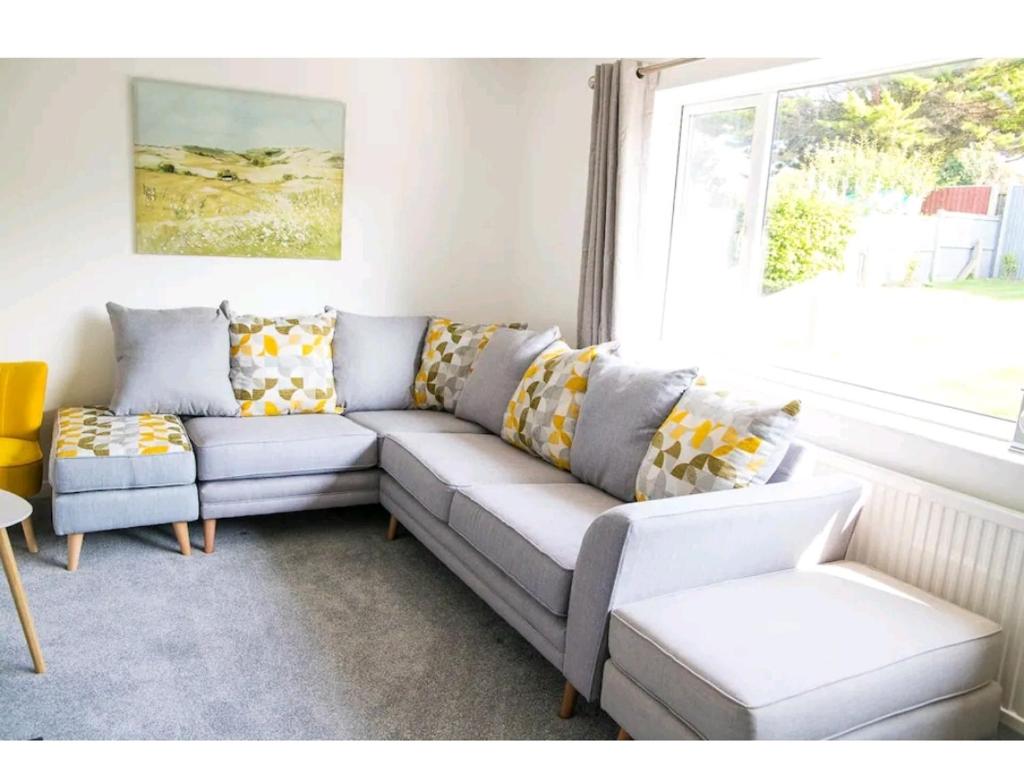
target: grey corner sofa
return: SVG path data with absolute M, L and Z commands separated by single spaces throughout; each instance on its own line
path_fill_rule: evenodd
M 570 716 L 578 693 L 595 702 L 600 695 L 610 610 L 624 598 L 619 583 L 629 584 L 631 599 L 656 593 L 679 567 L 693 568 L 694 579 L 712 581 L 756 572 L 737 538 L 712 541 L 697 538 L 671 551 L 654 551 L 646 564 L 622 558 L 647 531 L 687 525 L 695 516 L 715 515 L 756 531 L 767 507 L 813 522 L 854 513 L 861 487 L 851 479 L 810 477 L 812 451 L 795 441 L 767 486 L 651 502 L 626 503 L 516 448 L 476 424 L 446 412 L 410 409 L 242 418 L 212 416 L 183 419 L 189 443 L 187 453 L 124 458 L 52 459 L 55 531 L 69 536 L 69 566 L 73 539 L 80 549 L 82 535 L 91 531 L 173 522 L 187 555 L 187 521 L 202 519 L 205 552 L 214 552 L 217 519 L 380 503 L 391 513 L 390 535 L 402 524 L 567 677 L 560 714 Z M 788 540 L 767 542 L 756 558 L 756 567 L 788 568 L 797 554 Z M 711 549 L 720 555 L 719 561 L 706 556 Z

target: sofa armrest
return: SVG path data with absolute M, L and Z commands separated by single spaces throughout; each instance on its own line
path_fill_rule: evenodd
M 610 613 L 621 605 L 698 586 L 844 558 L 862 502 L 863 485 L 851 477 L 824 476 L 749 488 L 620 505 L 598 516 L 585 535 L 572 582 L 563 670 L 569 682 L 590 701 L 600 692 L 602 666 L 607 656 L 607 631 Z

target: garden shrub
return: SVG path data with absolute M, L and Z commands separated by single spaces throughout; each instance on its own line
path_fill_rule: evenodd
M 844 266 L 844 253 L 848 242 L 854 232 L 852 208 L 844 203 L 791 190 L 779 194 L 770 205 L 767 226 L 768 243 L 763 286 L 764 293 L 774 293 L 827 271 L 841 271 Z
M 1003 255 L 1000 270 L 1000 277 L 1003 279 L 1016 279 L 1019 268 L 1019 263 L 1016 256 L 1008 253 Z

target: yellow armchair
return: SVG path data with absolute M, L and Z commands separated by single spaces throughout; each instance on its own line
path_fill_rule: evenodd
M 0 488 L 27 499 L 40 491 L 42 480 L 43 454 L 38 440 L 42 422 L 47 369 L 44 362 L 0 363 Z M 32 552 L 38 551 L 31 518 L 27 518 L 22 524 L 28 548 Z

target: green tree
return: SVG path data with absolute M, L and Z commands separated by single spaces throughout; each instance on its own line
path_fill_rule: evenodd
M 774 156 L 776 168 L 804 166 L 816 148 L 827 142 L 853 142 L 886 150 L 897 148 L 910 155 L 926 155 L 940 172 L 942 183 L 980 183 L 994 180 L 977 174 L 993 171 L 993 162 L 976 162 L 977 157 L 965 159 L 964 153 L 986 152 L 1003 162 L 1024 156 L 1024 59 L 996 59 L 982 62 L 967 62 L 877 78 L 845 82 L 789 92 L 780 98 L 778 110 L 778 129 Z

